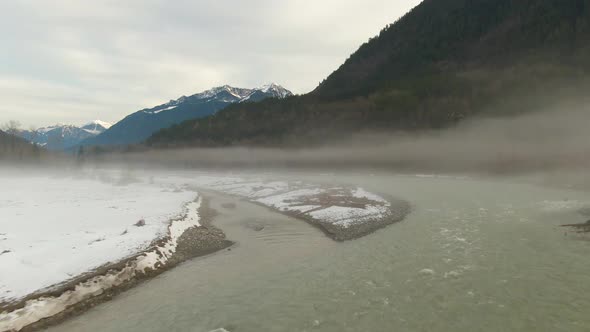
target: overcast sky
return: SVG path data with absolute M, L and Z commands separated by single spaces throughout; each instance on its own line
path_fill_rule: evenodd
M 0 38 L 2 45 L 0 56 L 0 124 L 13 119 L 21 122 L 25 128 L 60 123 L 82 124 L 94 119 L 115 122 L 136 110 L 157 105 L 180 96 L 193 94 L 212 87 L 227 84 L 242 87 L 255 87 L 270 82 L 276 82 L 298 94 L 310 92 L 364 42 L 417 4 L 420 0 L 283 0 L 192 0 L 92 0 L 13 0 L 0 2 Z

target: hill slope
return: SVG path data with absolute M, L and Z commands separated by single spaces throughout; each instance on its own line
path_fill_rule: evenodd
M 148 144 L 154 146 L 255 144 L 301 144 L 319 142 L 364 130 L 407 130 L 448 126 L 464 118 L 477 114 L 513 113 L 547 107 L 554 101 L 585 95 L 588 87 L 588 72 L 590 68 L 590 0 L 425 0 L 397 22 L 383 29 L 379 35 L 363 45 L 337 70 L 309 94 L 280 101 L 272 100 L 254 104 L 234 105 L 210 117 L 187 122 L 156 134 L 148 140 Z
M 39 158 L 42 153 L 41 149 L 22 138 L 12 135 L 0 130 L 0 160 L 9 161 L 14 161 L 35 160 Z
M 256 89 L 235 88 L 227 85 L 210 89 L 187 97 L 183 96 L 177 99 L 150 109 L 144 109 L 129 115 L 98 136 L 90 138 L 82 142 L 82 145 L 124 145 L 142 142 L 156 131 L 182 122 L 186 120 L 202 118 L 212 114 L 234 103 L 254 102 L 269 98 L 283 98 L 293 94 L 279 85 L 272 83 Z

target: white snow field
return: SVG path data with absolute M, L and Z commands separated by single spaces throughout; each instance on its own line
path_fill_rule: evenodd
M 195 200 L 197 194 L 193 191 L 172 190 L 143 183 L 134 183 L 119 185 L 96 180 L 70 177 L 55 177 L 30 175 L 0 174 L 0 246 L 0 302 L 10 302 L 47 287 L 55 285 L 110 262 L 115 262 L 139 252 L 148 247 L 154 239 L 167 234 L 170 220 L 185 213 L 185 204 Z M 133 226 L 140 220 L 146 221 L 144 227 Z

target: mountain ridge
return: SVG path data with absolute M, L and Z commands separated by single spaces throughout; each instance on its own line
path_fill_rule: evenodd
M 81 126 L 65 124 L 57 124 L 50 126 L 42 127 L 32 130 L 17 130 L 15 133 L 20 137 L 32 143 L 50 150 L 66 150 L 78 144 L 87 138 L 95 136 L 110 128 L 111 124 L 100 120 L 94 120 Z
M 275 83 L 270 83 L 253 89 L 234 87 L 226 85 L 216 87 L 188 96 L 183 95 L 166 103 L 150 108 L 145 108 L 130 114 L 99 135 L 84 140 L 80 144 L 84 146 L 91 146 L 99 145 L 109 146 L 124 145 L 140 143 L 157 131 L 188 120 L 201 118 L 212 114 L 232 104 L 256 102 L 269 98 L 285 98 L 293 95 L 290 91 Z

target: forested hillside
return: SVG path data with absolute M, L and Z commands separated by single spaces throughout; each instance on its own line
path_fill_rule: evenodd
M 43 153 L 42 149 L 17 136 L 9 134 L 0 130 L 0 161 L 29 161 L 38 160 Z
M 201 146 L 242 145 L 283 145 L 319 143 L 361 131 L 386 131 L 440 128 L 477 114 L 510 114 L 547 108 L 556 102 L 584 98 L 590 86 L 590 0 L 425 0 L 401 19 L 382 30 L 378 36 L 365 43 L 338 69 L 309 94 L 280 100 L 266 100 L 262 102 L 234 105 L 208 118 L 186 122 L 155 134 L 148 141 L 149 145 L 162 147 L 194 145 Z

